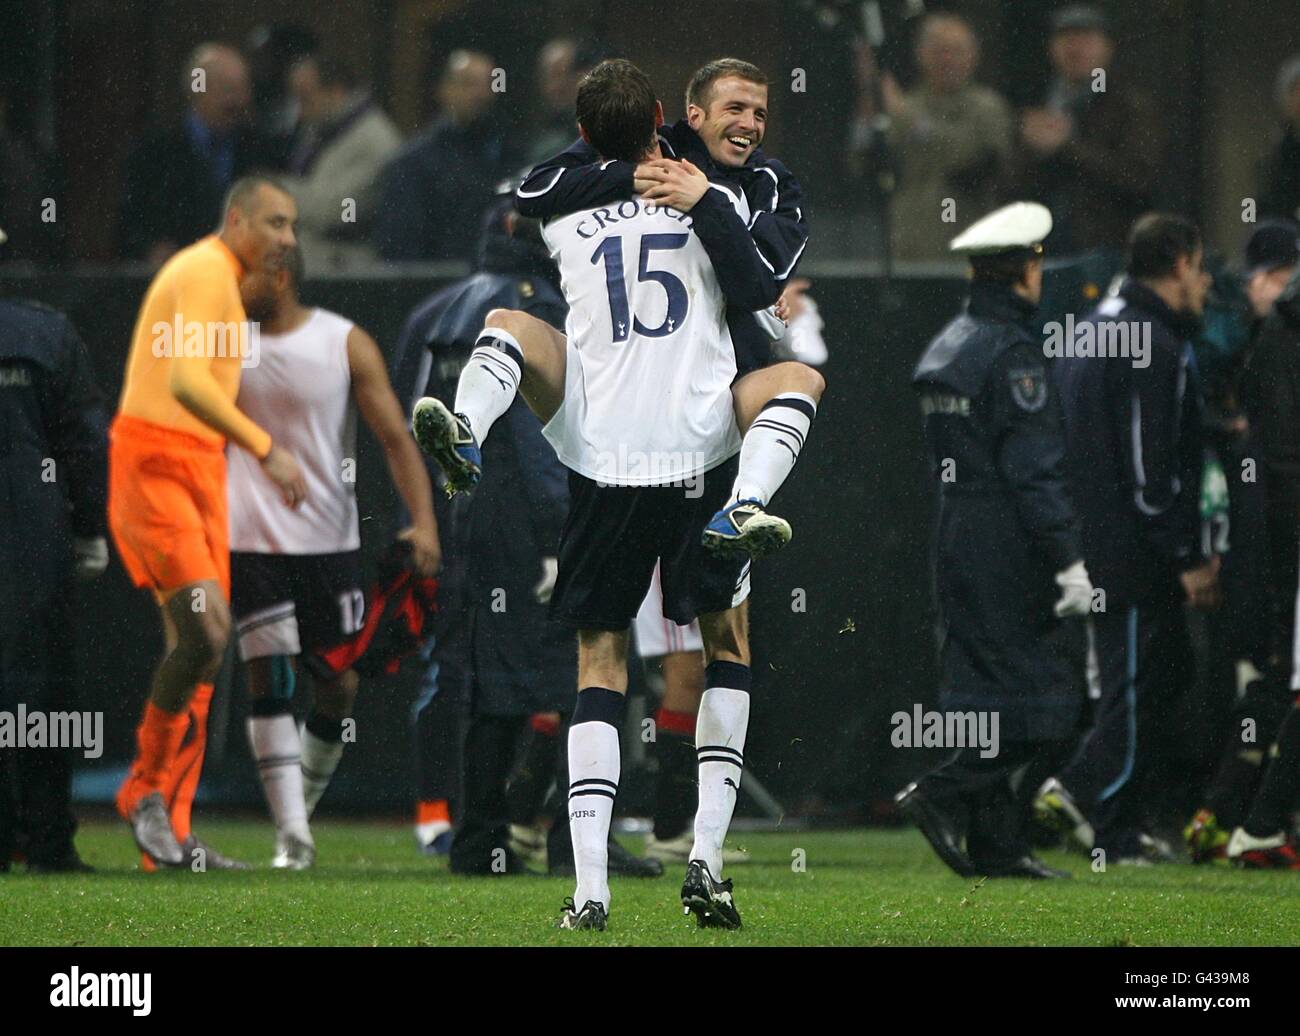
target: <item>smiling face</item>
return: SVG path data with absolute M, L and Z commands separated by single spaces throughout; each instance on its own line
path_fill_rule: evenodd
M 767 86 L 735 76 L 724 76 L 714 81 L 707 89 L 704 108 L 694 104 L 688 105 L 687 112 L 688 123 L 701 138 L 714 161 L 723 166 L 741 167 L 762 143 L 767 123 Z

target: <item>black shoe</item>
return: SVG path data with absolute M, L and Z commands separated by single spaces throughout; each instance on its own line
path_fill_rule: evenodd
M 665 872 L 661 861 L 647 858 L 637 857 L 611 836 L 608 842 L 608 874 L 636 878 L 657 878 Z M 567 856 L 557 859 L 553 857 L 547 872 L 552 876 L 571 877 L 577 875 L 571 849 Z
M 982 869 L 977 869 L 977 873 L 991 878 L 1000 877 L 1040 879 L 1057 879 L 1073 877 L 1069 872 L 1053 869 L 1032 855 L 1026 855 L 1014 860 Z
M 741 919 L 732 899 L 732 883 L 730 879 L 715 881 L 706 863 L 701 860 L 693 860 L 688 865 L 681 892 L 681 899 L 685 913 L 695 913 L 698 927 L 719 927 L 729 929 L 738 929 L 742 926 Z
M 571 930 L 606 930 L 608 916 L 604 906 L 598 901 L 587 900 L 579 912 L 572 898 L 566 898 L 557 928 Z
M 660 860 L 636 856 L 612 837 L 608 846 L 608 870 L 611 875 L 642 878 L 657 878 L 664 874 L 664 866 Z
M 82 860 L 75 849 L 70 849 L 65 855 L 47 860 L 28 860 L 26 872 L 36 874 L 80 873 L 84 874 L 95 873 L 95 868 Z
M 1157 835 L 1142 832 L 1138 833 L 1138 843 L 1141 855 L 1153 863 L 1163 864 L 1184 862 L 1185 858 L 1176 851 L 1167 840 Z
M 899 809 L 916 824 L 941 860 L 959 875 L 965 877 L 974 877 L 981 873 L 974 865 L 961 847 L 960 827 L 957 822 L 922 791 L 917 782 L 913 782 L 895 795 L 894 800 Z
M 456 843 L 453 841 L 453 847 L 449 855 L 449 872 L 462 875 L 497 877 L 534 875 L 521 857 L 508 847 L 502 847 L 485 857 L 478 853 L 470 853 L 464 849 L 458 853 Z

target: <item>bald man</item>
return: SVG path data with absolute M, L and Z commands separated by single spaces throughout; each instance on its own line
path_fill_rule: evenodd
M 137 142 L 128 160 L 118 216 L 117 249 L 122 258 L 144 260 L 156 267 L 180 249 L 206 235 L 219 223 L 224 196 L 237 178 L 265 165 L 265 147 L 249 125 L 251 89 L 248 66 L 237 50 L 220 43 L 203 43 L 194 49 L 178 71 L 178 85 L 186 100 L 186 113 L 180 123 L 148 133 Z
M 499 91 L 504 88 L 503 69 L 499 75 L 493 60 L 485 54 L 459 49 L 450 56 L 437 85 L 438 116 L 399 151 L 382 176 L 381 203 L 373 238 L 380 257 L 396 260 L 470 260 L 479 235 L 481 217 L 492 197 L 495 184 L 513 171 L 518 159 L 508 150 L 503 132 L 491 114 Z
M 146 868 L 187 865 L 200 870 L 235 865 L 194 837 L 189 825 L 205 752 L 208 705 L 230 631 L 230 572 L 225 447 L 246 451 L 290 508 L 299 506 L 308 491 L 299 464 L 236 405 L 243 364 L 258 362 L 240 288 L 250 271 L 281 264 L 294 244 L 295 205 L 289 193 L 264 177 L 247 177 L 232 185 L 219 231 L 180 251 L 162 267 L 145 294 L 134 330 L 118 412 L 110 429 L 108 519 L 118 554 L 134 585 L 151 590 L 160 612 L 167 650 L 154 673 L 137 736 L 137 754 L 115 800 L 120 816 L 130 824 Z

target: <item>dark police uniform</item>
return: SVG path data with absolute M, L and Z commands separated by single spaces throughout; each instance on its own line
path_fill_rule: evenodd
M 1049 642 L 1061 632 L 1062 622 L 1054 616 L 1054 576 L 1082 558 L 1074 511 L 1066 491 L 1063 467 L 1065 446 L 1058 405 L 1033 322 L 1036 307 L 1007 288 L 976 281 L 965 312 L 950 323 L 928 347 L 914 373 L 940 496 L 934 559 L 940 622 L 941 710 L 998 713 L 1000 746 L 995 758 L 983 759 L 978 748 L 964 748 L 917 783 L 930 799 L 957 810 L 967 821 L 967 851 L 977 870 L 991 873 L 1030 854 L 1008 780 L 1010 773 L 1033 758 L 1039 747 L 1063 741 L 1073 731 L 1081 702 L 1078 683 Z
M 1091 731 L 1059 778 L 1093 823 L 1096 845 L 1114 859 L 1138 855 L 1142 789 L 1158 785 L 1151 768 L 1169 753 L 1161 749 L 1187 733 L 1173 728 L 1175 699 L 1191 679 L 1191 650 L 1178 574 L 1206 562 L 1201 536 L 1200 491 L 1203 462 L 1201 399 L 1191 341 L 1197 321 L 1173 312 L 1152 290 L 1129 280 L 1116 298 L 1106 299 L 1080 323 L 1125 323 L 1150 337 L 1149 366 L 1137 367 L 1129 357 L 1063 356 L 1054 369 L 1067 431 L 1067 469 L 1071 493 L 1080 511 L 1084 550 L 1095 585 L 1106 592 L 1106 608 L 1091 617 L 1101 690 Z
M 62 711 L 74 708 L 72 595 L 74 582 L 74 539 L 94 540 L 105 536 L 107 413 L 83 343 L 65 315 L 34 304 L 0 302 L 0 710 L 13 714 L 20 703 L 33 711 Z M 76 825 L 70 807 L 72 749 L 0 748 L 0 869 L 6 869 L 19 842 L 30 865 L 57 868 L 76 859 L 72 840 Z
M 465 679 L 473 715 L 465 745 L 465 799 L 452 852 L 452 868 L 465 871 L 488 870 L 493 849 L 507 845 L 505 783 L 525 716 L 538 712 L 571 712 L 577 653 L 575 636 L 548 621 L 546 608 L 533 594 L 542 574 L 542 558 L 555 556 L 568 503 L 567 472 L 541 434 L 541 425 L 522 398 L 517 398 L 483 446 L 483 476 L 472 495 L 458 494 L 441 517 L 445 558 L 438 627 L 417 721 L 420 728 L 450 684 Z M 451 406 L 461 370 L 492 308 L 521 309 L 562 330 L 567 307 L 552 279 L 555 271 L 542 247 L 509 237 L 500 224 L 511 199 L 498 199 L 486 217 L 477 273 L 436 293 L 410 316 L 399 344 L 394 381 L 403 398 L 432 394 Z M 557 838 L 567 839 L 568 822 L 556 823 Z M 564 738 L 558 738 L 556 751 L 564 758 Z M 438 765 L 431 757 L 421 769 Z

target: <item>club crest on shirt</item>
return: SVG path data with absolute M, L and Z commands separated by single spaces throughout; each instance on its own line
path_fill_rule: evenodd
M 1012 398 L 1018 407 L 1029 413 L 1036 413 L 1044 407 L 1047 401 L 1047 383 L 1045 370 L 1041 367 L 1013 368 L 1008 374 Z

